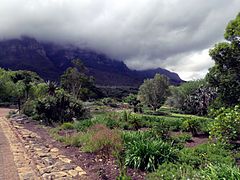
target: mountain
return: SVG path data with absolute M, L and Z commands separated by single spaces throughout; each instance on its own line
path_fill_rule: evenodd
M 177 74 L 169 71 L 165 69 L 159 68 L 141 71 L 133 70 L 129 69 L 124 62 L 119 61 L 112 59 L 101 53 L 98 53 L 91 50 L 86 49 L 82 49 L 72 46 L 66 47 L 50 43 L 40 42 L 33 38 L 25 37 L 20 38 L 22 39 L 16 39 L 6 40 L 0 41 L 0 67 L 13 70 L 29 70 L 37 72 L 40 76 L 46 80 L 53 80 L 57 81 L 62 73 L 69 67 L 72 65 L 70 60 L 77 58 L 81 59 L 84 64 L 88 69 L 87 73 L 95 78 L 97 85 L 104 86 L 128 86 L 137 87 L 142 83 L 144 79 L 148 78 L 152 78 L 157 73 L 159 73 L 167 76 L 172 84 L 179 84 L 183 82 Z

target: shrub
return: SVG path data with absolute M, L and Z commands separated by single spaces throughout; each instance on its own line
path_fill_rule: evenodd
M 85 131 L 85 130 L 95 124 L 93 122 L 91 119 L 85 119 L 87 120 L 83 120 L 74 122 L 73 127 L 74 125 L 74 130 L 75 128 L 78 132 Z
M 22 113 L 30 117 L 36 115 L 36 101 L 32 100 L 27 100 L 24 104 L 21 110 Z
M 216 164 L 218 165 L 209 164 L 207 167 L 201 170 L 201 174 L 204 178 L 205 179 L 221 179 L 236 180 L 240 179 L 240 169 L 238 167 L 225 164 Z
M 186 131 L 190 131 L 191 132 L 193 136 L 197 136 L 199 132 L 206 133 L 210 132 L 209 131 L 209 125 L 211 121 L 211 119 L 205 118 L 193 117 L 191 117 L 183 121 L 182 125 L 182 129 Z
M 166 180 L 178 180 L 195 179 L 201 179 L 194 168 L 189 165 L 185 164 L 181 164 L 177 163 L 178 164 L 169 163 L 165 163 L 158 167 L 158 169 L 154 172 L 153 172 L 147 175 L 147 179 L 152 180 L 157 180 L 161 179 Z
M 206 165 L 211 163 L 214 164 L 230 164 L 228 165 L 234 164 L 234 160 L 231 155 L 230 151 L 227 150 L 222 147 L 222 145 L 214 144 L 204 144 L 191 148 L 185 148 L 180 151 L 179 158 L 179 162 L 181 163 L 185 163 L 195 168 L 206 167 Z
M 193 136 L 197 136 L 198 134 L 199 129 L 200 131 L 200 123 L 198 119 L 196 118 L 191 117 L 191 118 L 185 120 L 182 125 L 183 130 L 188 131 L 190 131 L 191 132 Z
M 80 147 L 82 143 L 81 138 L 82 134 L 76 134 L 69 136 L 70 135 L 64 136 L 63 135 L 60 139 L 60 141 L 67 145 L 78 147 Z
M 173 161 L 178 158 L 177 157 L 177 150 L 175 149 L 169 144 L 159 139 L 151 132 L 136 132 L 132 133 L 125 133 L 123 136 L 126 151 L 125 152 L 126 156 L 126 160 L 125 161 L 127 166 L 129 166 L 133 168 L 137 168 L 143 170 L 152 171 L 156 169 L 158 165 L 164 163 L 164 162 Z
M 74 124 L 69 122 L 66 122 L 62 124 L 60 128 L 60 129 L 65 130 L 74 129 Z
M 84 110 L 82 105 L 80 101 L 74 98 L 70 95 L 63 91 L 57 91 L 55 96 L 50 96 L 50 95 L 43 98 L 37 100 L 36 111 L 44 121 L 46 124 L 50 124 L 51 125 L 55 123 L 59 123 L 68 122 L 73 120 L 73 118 L 81 118 L 84 114 Z
M 238 139 L 240 135 L 240 106 L 236 106 L 233 108 L 222 108 L 214 112 L 212 112 L 216 117 L 210 128 L 210 135 L 220 141 L 229 142 L 233 141 Z
M 106 124 L 107 127 L 111 129 L 113 129 L 120 126 L 118 121 L 110 118 L 108 118 Z
M 117 107 L 117 103 L 116 100 L 113 99 L 109 97 L 105 98 L 103 98 L 102 101 L 103 104 L 107 106 L 113 107 Z
M 191 141 L 192 137 L 193 136 L 187 133 L 182 133 L 179 135 L 171 138 L 176 142 L 179 143 L 184 143 L 190 141 Z
M 176 180 L 197 179 L 203 179 L 216 180 L 220 179 L 222 180 L 226 179 L 233 180 L 240 179 L 240 172 L 238 167 L 224 164 L 217 164 L 215 165 L 209 164 L 205 167 L 200 169 L 195 169 L 191 166 L 186 164 L 182 164 L 176 163 L 178 164 L 168 163 L 164 163 L 163 165 L 159 166 L 159 167 L 156 172 L 151 173 L 147 175 L 147 179 L 152 180 L 164 179 L 165 180 Z
M 169 131 L 170 127 L 165 123 L 163 122 L 161 122 L 157 124 L 153 127 L 153 130 L 157 135 L 163 139 L 165 139 L 169 138 Z
M 109 155 L 115 151 L 118 151 L 122 149 L 122 143 L 121 134 L 116 130 L 112 130 L 108 128 L 105 125 L 97 124 L 87 130 L 87 132 L 81 137 L 83 144 L 83 148 L 82 146 L 83 151 L 88 152 L 101 152 L 102 154 L 103 155 L 107 155 L 109 158 Z

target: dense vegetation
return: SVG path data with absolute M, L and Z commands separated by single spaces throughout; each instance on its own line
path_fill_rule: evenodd
M 93 79 L 85 74 L 84 68 L 79 61 L 74 61 L 75 66 L 67 69 L 61 77 L 61 83 L 45 82 L 35 73 L 27 71 L 13 71 L 0 69 L 0 102 L 8 102 L 17 104 L 20 111 L 35 119 L 39 120 L 46 125 L 51 125 L 51 135 L 56 139 L 68 145 L 79 147 L 83 151 L 100 155 L 105 163 L 111 156 L 117 160 L 120 172 L 118 179 L 128 179 L 126 168 L 135 168 L 147 173 L 146 179 L 240 179 L 240 171 L 238 165 L 239 156 L 240 124 L 240 111 L 239 100 L 240 85 L 239 37 L 240 13 L 236 19 L 230 22 L 226 30 L 225 37 L 229 42 L 218 44 L 214 49 L 210 50 L 210 54 L 215 62 L 215 66 L 211 69 L 205 79 L 187 82 L 179 86 L 170 86 L 167 78 L 158 74 L 152 79 L 147 79 L 140 87 L 138 93 L 129 95 L 121 99 L 104 98 L 98 100 L 97 91 Z M 67 133 L 71 129 L 71 136 Z M 206 140 L 198 142 L 196 140 Z

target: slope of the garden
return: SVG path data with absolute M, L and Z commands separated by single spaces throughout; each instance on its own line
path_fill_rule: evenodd
M 104 156 L 102 152 L 95 153 L 91 153 L 82 151 L 81 146 L 78 142 L 74 142 L 73 143 L 74 139 L 70 139 L 80 132 L 72 127 L 68 127 L 66 124 L 55 128 L 48 127 L 43 125 L 38 121 L 26 119 L 20 122 L 22 126 L 26 129 L 35 133 L 39 136 L 38 143 L 47 144 L 48 146 L 55 147 L 65 156 L 78 166 L 82 167 L 87 174 L 90 179 L 115 179 L 119 174 L 119 169 L 117 160 L 111 155 L 108 157 Z M 172 113 L 164 113 L 159 115 L 149 115 L 135 114 L 133 115 L 139 118 L 141 122 L 139 123 L 126 124 L 121 126 L 123 131 L 127 132 L 144 131 L 150 130 L 150 127 L 158 123 L 158 120 L 165 119 L 163 120 L 169 122 L 169 126 L 171 126 L 169 135 L 173 137 L 187 136 L 185 143 L 185 147 L 192 147 L 208 142 L 208 136 L 200 133 L 196 137 L 192 137 L 190 132 L 185 132 L 183 133 L 180 129 L 180 122 L 184 119 L 192 117 L 187 115 Z M 114 129 L 117 125 L 118 127 L 119 123 L 111 120 L 119 121 L 117 117 L 124 112 L 128 112 L 129 109 L 120 108 L 100 107 L 94 107 L 93 117 L 89 120 L 80 121 L 80 129 L 87 128 L 96 124 L 103 124 L 109 127 Z M 127 168 L 127 174 L 133 178 L 131 179 L 145 179 L 147 172 L 135 169 Z M 92 122 L 86 124 L 85 121 Z

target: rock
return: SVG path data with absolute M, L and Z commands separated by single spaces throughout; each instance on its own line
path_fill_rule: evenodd
M 69 170 L 68 173 L 69 174 L 74 177 L 78 175 L 80 173 L 78 171 L 74 170 Z
M 52 166 L 47 166 L 49 167 L 40 168 L 39 171 L 41 175 L 47 173 L 51 173 L 54 167 Z
M 54 153 L 59 152 L 59 149 L 57 148 L 53 148 L 49 151 Z
M 46 157 L 42 159 L 43 164 L 47 165 L 45 166 L 50 166 L 54 164 L 55 163 L 53 158 L 49 157 Z
M 77 170 L 80 176 L 82 175 L 86 175 L 86 172 L 80 167 L 78 166 L 75 168 L 76 172 Z
M 65 157 L 59 157 L 59 161 L 60 160 L 66 163 L 71 163 L 71 160 Z
M 76 165 L 70 164 L 64 164 L 66 165 L 62 165 L 59 169 L 62 171 L 68 170 L 72 170 L 72 169 L 76 168 Z
M 58 178 L 59 177 L 67 177 L 69 175 L 65 172 L 62 171 L 58 172 L 54 172 L 50 173 L 55 176 L 54 177 Z

